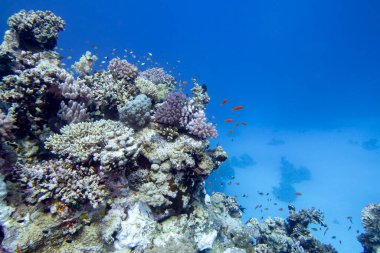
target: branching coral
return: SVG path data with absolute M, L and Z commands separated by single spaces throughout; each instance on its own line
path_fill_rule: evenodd
M 155 121 L 161 123 L 175 126 L 179 126 L 180 125 L 180 121 L 182 114 L 182 108 L 186 106 L 188 102 L 188 99 L 185 94 L 184 94 L 180 92 L 172 92 L 167 95 L 166 100 L 157 110 L 154 116 L 155 117 Z
M 172 76 L 166 73 L 163 68 L 151 68 L 140 73 L 140 76 L 151 82 L 156 85 L 160 84 L 164 84 L 168 87 L 173 87 L 174 89 L 175 83 L 175 78 Z
M 210 138 L 217 138 L 217 132 L 215 126 L 211 123 L 207 123 L 205 114 L 203 110 L 196 107 L 198 107 L 194 100 L 189 100 L 186 95 L 180 92 L 173 92 L 168 94 L 166 100 L 157 110 L 154 116 L 156 122 L 166 124 L 183 128 L 187 130 L 191 134 L 203 139 Z
M 107 194 L 101 181 L 101 178 L 95 168 L 91 167 L 87 167 L 71 164 L 61 159 L 31 164 L 18 164 L 18 169 L 20 173 L 21 181 L 28 187 L 29 191 L 28 201 L 32 203 L 39 202 L 48 199 L 52 199 L 59 200 L 67 204 L 72 204 L 83 203 L 87 201 L 94 207 L 105 202 L 104 198 L 105 198 Z
M 57 42 L 58 32 L 63 30 L 65 24 L 63 20 L 49 11 L 44 12 L 42 11 L 31 11 L 27 12 L 23 10 L 16 14 L 12 16 L 8 20 L 8 24 L 11 28 L 15 30 L 18 36 L 20 44 L 23 48 L 30 49 L 30 48 L 53 49 Z
M 109 62 L 108 71 L 112 74 L 115 79 L 121 81 L 125 84 L 131 83 L 135 80 L 138 75 L 138 71 L 137 67 L 125 60 L 122 60 L 118 58 L 114 58 Z
M 380 248 L 380 204 L 370 204 L 365 207 L 362 211 L 362 223 L 365 229 L 365 232 L 358 236 L 358 239 L 363 246 L 364 250 L 364 253 L 377 252 Z
M 88 115 L 87 110 L 85 104 L 76 102 L 71 100 L 70 100 L 67 106 L 62 100 L 60 111 L 57 113 L 60 118 L 68 123 L 77 123 L 81 122 L 88 121 L 89 117 L 89 113 Z
M 80 76 L 84 76 L 89 75 L 94 65 L 96 60 L 98 59 L 96 55 L 92 55 L 91 52 L 87 51 L 79 60 L 79 61 L 74 63 L 74 64 L 71 68 Z
M 52 150 L 53 153 L 72 159 L 77 162 L 85 162 L 90 160 L 99 161 L 101 165 L 108 167 L 115 164 L 120 166 L 128 162 L 129 159 L 137 156 L 139 150 L 138 145 L 132 136 L 133 130 L 123 125 L 122 123 L 109 120 L 99 120 L 101 121 L 89 122 L 85 122 L 67 125 L 61 129 L 61 134 L 55 134 L 49 137 L 45 143 L 46 147 Z
M 144 78 L 139 76 L 140 77 L 137 77 L 135 81 L 135 85 L 139 90 L 142 93 L 146 95 L 150 98 L 156 103 L 161 102 L 164 100 L 166 95 L 174 89 L 174 86 L 169 86 L 163 83 L 154 84 L 154 83 Z

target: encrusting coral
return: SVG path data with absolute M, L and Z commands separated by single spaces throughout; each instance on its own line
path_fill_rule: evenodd
M 176 89 L 176 80 L 162 68 L 153 68 L 139 72 L 138 68 L 128 61 L 117 58 L 111 60 L 107 70 L 93 70 L 97 57 L 88 51 L 72 67 L 76 74 L 71 74 L 62 67 L 58 53 L 53 51 L 60 31 L 64 28 L 64 21 L 49 11 L 20 11 L 8 20 L 9 28 L 0 47 L 0 136 L 2 143 L 0 147 L 0 186 L 1 250 L 8 252 L 147 252 L 151 253 L 168 252 L 221 252 L 225 253 L 278 252 L 280 241 L 297 252 L 319 252 L 321 248 L 334 253 L 331 247 L 319 243 L 307 228 L 307 224 L 313 222 L 322 223 L 321 212 L 314 210 L 296 212 L 291 210 L 288 220 L 265 221 L 263 225 L 252 219 L 246 226 L 241 221 L 242 209 L 235 199 L 219 193 L 205 194 L 205 179 L 227 159 L 227 154 L 220 145 L 210 149 L 208 138 L 214 138 L 218 135 L 215 126 L 206 120 L 206 108 L 210 99 L 205 89 L 194 80 L 190 96 Z

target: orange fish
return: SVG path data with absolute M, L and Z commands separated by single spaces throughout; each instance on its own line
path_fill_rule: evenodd
M 234 121 L 233 120 L 232 118 L 231 118 L 229 118 L 225 120 L 223 121 L 229 123 Z
M 232 129 L 230 129 L 229 132 L 231 134 L 235 131 Z
M 232 111 L 235 111 L 243 109 L 244 107 L 240 105 L 241 106 L 237 106 L 232 109 Z
M 221 105 L 223 105 L 229 101 L 229 99 L 224 99 L 221 103 Z
M 303 194 L 300 192 L 295 192 L 296 197 L 297 196 L 301 196 Z
M 247 124 L 247 122 L 241 122 L 242 125 L 246 126 Z
M 183 85 L 187 85 L 188 82 L 187 81 L 183 81 L 182 83 Z
M 238 127 L 239 125 L 238 121 L 235 125 L 235 127 Z

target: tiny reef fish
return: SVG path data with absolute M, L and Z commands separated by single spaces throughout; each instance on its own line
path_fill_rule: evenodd
M 232 107 L 232 111 L 235 111 L 243 109 L 244 107 L 240 105 L 241 106 L 235 106 L 233 109 Z
M 242 125 L 245 126 L 247 125 L 247 122 L 241 122 Z
M 231 134 L 235 131 L 232 129 L 230 129 L 229 132 Z
M 225 120 L 223 121 L 229 123 L 234 121 L 233 120 L 232 118 L 231 118 L 229 118 Z
M 222 99 L 221 105 L 223 105 L 229 101 L 229 99 L 224 99 L 223 101 Z
M 294 194 L 297 196 L 302 196 L 302 193 L 300 192 L 295 192 Z

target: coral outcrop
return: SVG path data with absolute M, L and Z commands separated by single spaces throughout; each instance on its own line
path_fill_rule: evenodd
M 362 210 L 362 224 L 365 229 L 365 233 L 359 234 L 358 238 L 364 249 L 364 253 L 380 252 L 380 204 L 371 204 L 367 206 Z
M 173 252 L 217 252 L 232 253 L 271 252 L 335 252 L 332 248 L 317 241 L 307 227 L 309 223 L 323 224 L 321 212 L 313 209 L 297 212 L 290 210 L 290 216 L 286 221 L 278 219 L 265 221 L 262 225 L 255 219 L 244 225 L 241 220 L 243 209 L 234 198 L 216 192 L 210 196 L 205 193 L 205 179 L 227 159 L 227 154 L 220 145 L 212 148 L 208 139 L 217 137 L 216 127 L 206 120 L 206 108 L 210 99 L 206 90 L 193 80 L 194 86 L 189 94 L 176 90 L 176 79 L 161 68 L 148 69 L 141 72 L 130 62 L 117 58 L 111 59 L 107 70 L 92 70 L 97 57 L 87 51 L 71 68 L 76 72 L 70 73 L 62 67 L 59 54 L 53 50 L 57 42 L 58 34 L 64 27 L 64 21 L 49 11 L 20 11 L 8 20 L 9 28 L 0 47 L 0 187 L 0 234 L 1 250 L 5 252 L 144 252 L 148 253 Z

